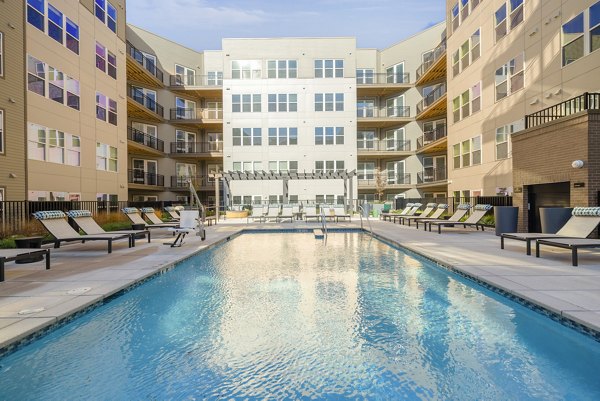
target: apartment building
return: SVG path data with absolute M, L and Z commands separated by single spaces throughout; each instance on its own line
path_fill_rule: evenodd
M 560 0 L 545 1 L 537 0 L 448 0 L 447 4 L 448 48 L 448 139 L 450 164 L 448 191 L 456 196 L 510 194 L 514 193 L 511 135 L 525 129 L 525 116 L 598 88 L 597 77 L 600 58 L 596 50 L 598 14 L 597 1 L 589 0 L 574 1 Z
M 415 120 L 415 111 L 422 95 L 414 83 L 414 73 L 438 44 L 446 27 L 440 24 L 386 49 L 356 49 L 355 38 L 308 38 L 224 39 L 221 51 L 197 52 L 133 26 L 128 26 L 128 124 L 129 192 L 131 200 L 188 200 L 188 178 L 200 193 L 203 202 L 215 202 L 215 181 L 213 174 L 221 171 L 245 173 L 265 172 L 274 174 L 356 172 L 351 184 L 343 179 L 290 180 L 285 189 L 281 179 L 233 180 L 222 183 L 224 201 L 234 204 L 270 201 L 300 201 L 341 202 L 345 199 L 392 199 L 396 196 L 416 197 L 422 194 L 417 183 L 423 172 L 423 157 L 417 153 L 417 142 L 423 138 L 423 124 Z M 440 180 L 439 193 L 445 193 L 445 187 Z

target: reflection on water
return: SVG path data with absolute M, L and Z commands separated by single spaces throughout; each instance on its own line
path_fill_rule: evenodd
M 507 302 L 493 294 L 475 289 L 460 279 L 368 237 L 354 233 L 331 233 L 326 246 L 309 234 L 270 234 L 244 235 L 195 259 L 123 296 L 1 361 L 0 399 L 54 399 L 75 398 L 118 399 L 285 399 L 458 399 L 463 400 L 600 399 L 600 386 L 593 373 L 600 368 L 599 344 L 519 306 Z

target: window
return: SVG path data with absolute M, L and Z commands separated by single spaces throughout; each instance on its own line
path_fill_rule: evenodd
M 209 71 L 207 74 L 207 85 L 210 86 L 221 86 L 222 84 L 223 77 L 223 73 L 219 71 Z
M 233 128 L 232 132 L 233 142 L 233 146 L 261 146 L 262 144 L 261 128 Z
M 113 172 L 118 172 L 118 158 L 117 149 L 118 148 L 97 142 L 96 155 L 96 166 L 97 170 Z
M 478 165 L 482 163 L 481 144 L 481 136 L 478 136 L 471 139 L 471 153 L 472 151 L 471 157 L 472 165 Z
M 297 112 L 297 94 L 268 94 L 268 112 Z
M 461 23 L 465 21 L 469 14 L 469 0 L 460 0 L 461 6 Z
M 467 117 L 481 109 L 481 82 L 480 82 L 474 86 L 453 99 L 453 115 L 455 123 Z
M 360 84 L 373 84 L 374 82 L 374 69 L 357 69 L 356 72 L 357 83 Z
M 462 142 L 461 146 L 462 160 L 462 167 L 469 167 L 471 164 L 471 159 L 470 155 L 471 151 L 471 141 L 467 140 Z
M 31 56 L 28 56 L 28 90 L 45 97 L 45 92 L 46 64 L 35 58 Z
M 4 153 L 4 110 L 1 110 L 0 108 L 0 153 Z
M 471 64 L 479 58 L 481 54 L 480 37 L 480 29 L 479 29 L 471 36 L 470 40 L 471 52 Z
M 358 180 L 373 180 L 374 178 L 375 164 L 374 162 L 358 162 L 357 167 L 357 176 Z
M 452 58 L 453 76 L 456 76 L 481 56 L 480 35 L 480 29 L 479 29 L 453 53 Z
M 33 123 L 28 123 L 28 157 L 29 159 L 49 162 L 74 166 L 80 166 L 81 162 L 80 158 L 81 150 L 80 137 L 54 129 L 47 128 Z
M 110 30 L 116 33 L 117 27 L 117 12 L 115 7 L 109 2 L 105 0 L 95 0 L 95 14 L 98 19 L 103 23 L 107 25 Z
M 100 92 L 96 92 L 96 117 L 101 120 L 109 122 L 110 124 L 117 125 L 117 102 L 114 100 L 107 97 Z
M 192 86 L 196 86 L 195 79 L 195 71 L 192 69 L 181 65 L 175 64 L 175 77 L 177 85 Z
M 357 102 L 357 117 L 361 118 L 365 118 L 374 117 L 375 104 L 375 100 L 371 99 L 358 99 Z
M 197 153 L 196 146 L 196 133 L 180 130 L 176 130 L 176 153 Z
M 367 150 L 370 149 L 374 149 L 375 141 L 375 132 L 373 131 L 358 131 L 357 134 L 357 149 L 363 149 Z
M 101 43 L 96 42 L 96 67 L 102 71 L 102 72 L 106 72 L 106 48 L 100 44 Z
M 481 136 L 477 136 L 470 139 L 463 141 L 460 143 L 453 145 L 452 149 L 453 161 L 453 165 L 454 169 L 462 168 L 482 164 L 482 143 Z
M 66 82 L 65 86 L 67 94 L 67 106 L 80 111 L 80 90 L 79 81 L 76 80 L 66 75 Z
M 117 60 L 115 55 L 109 51 L 107 51 L 107 74 L 114 79 L 118 78 L 117 77 L 117 67 L 116 69 Z
M 315 145 L 337 145 L 344 144 L 344 127 L 315 127 Z
M 117 103 L 114 99 L 107 98 L 108 100 L 108 122 L 116 126 L 117 124 Z
M 298 161 L 269 161 L 268 164 L 269 171 L 282 173 L 283 172 L 297 172 L 298 170 Z
M 496 135 L 495 139 L 496 147 L 496 159 L 499 160 L 507 158 L 511 156 L 511 145 L 510 136 L 514 133 L 518 132 L 524 129 L 524 118 L 508 125 L 496 128 Z
M 501 39 L 518 26 L 523 21 L 524 15 L 524 9 L 523 4 L 524 0 L 508 0 L 505 4 L 504 1 L 502 5 L 495 13 L 495 40 L 497 41 Z
M 315 78 L 344 78 L 344 59 L 320 59 L 314 61 L 314 70 Z
M 273 146 L 276 145 L 282 146 L 283 145 L 298 145 L 298 132 L 297 128 L 269 128 L 269 135 L 268 144 Z
M 344 93 L 315 93 L 315 111 L 344 111 Z
M 460 147 L 460 144 L 455 144 L 453 147 L 453 165 L 454 169 L 459 169 L 461 166 Z
M 451 11 L 451 16 L 452 22 L 453 32 L 456 31 L 460 24 L 459 10 L 459 6 L 457 2 L 452 8 Z
M 479 82 L 471 88 L 471 113 L 473 114 L 481 110 L 481 82 Z
M 584 13 L 582 12 L 562 26 L 562 65 L 565 66 L 584 56 Z
M 454 52 L 452 56 L 453 76 L 456 77 L 460 72 L 460 49 L 459 49 Z
M 47 9 L 48 17 L 48 35 L 59 43 L 63 45 L 63 14 L 57 9 L 50 4 L 48 4 L 48 11 Z
M 523 88 L 524 86 L 524 54 L 522 53 L 495 71 L 496 102 Z
M 65 44 L 67 48 L 76 54 L 79 54 L 79 29 L 78 25 L 73 22 L 68 18 L 66 18 L 66 39 Z
M 242 162 L 233 162 L 233 171 L 257 172 L 262 171 L 262 162 L 260 161 L 244 161 Z M 221 171 L 222 166 L 218 165 L 211 165 L 217 167 L 217 170 Z M 213 181 L 211 182 L 214 182 L 214 178 Z
M 404 73 L 404 63 L 400 63 L 386 69 L 386 83 L 404 83 L 407 79 Z
M 3 34 L 4 33 L 0 32 L 0 77 L 4 76 L 4 66 L 3 47 Z
M 590 37 L 590 52 L 600 49 L 600 2 L 598 2 L 591 6 L 589 10 L 589 15 Z
M 29 55 L 28 56 L 28 90 L 48 98 L 77 110 L 79 110 L 79 82 L 56 69 Z M 64 94 L 66 88 L 67 95 Z
M 344 171 L 345 168 L 343 159 L 336 161 L 315 161 L 315 173 L 329 173 L 339 171 Z
M 49 66 L 48 69 L 48 94 L 50 99 L 62 104 L 64 104 L 64 74 L 54 68 Z
M 232 79 L 261 79 L 261 62 L 254 60 L 233 60 L 232 63 Z
M 45 12 L 44 7 L 44 0 L 27 0 L 27 21 L 32 25 L 38 29 L 43 32 L 45 30 L 44 27 L 45 18 L 44 17 Z
M 232 97 L 232 112 L 261 112 L 261 94 L 248 94 L 238 95 L 234 94 Z
M 281 79 L 290 78 L 297 78 L 297 60 L 267 60 L 267 78 L 277 78 Z

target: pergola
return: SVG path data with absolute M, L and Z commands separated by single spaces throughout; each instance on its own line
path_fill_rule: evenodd
M 229 204 L 230 182 L 237 180 L 250 180 L 254 181 L 263 180 L 273 180 L 282 181 L 283 193 L 283 203 L 289 202 L 289 180 L 344 180 L 344 198 L 347 207 L 351 207 L 351 201 L 353 190 L 353 182 L 352 178 L 356 175 L 356 170 L 351 171 L 343 170 L 342 171 L 296 172 L 255 171 L 254 172 L 246 171 L 229 171 L 210 174 L 210 176 L 216 178 L 215 193 L 216 204 L 220 204 L 220 190 L 219 186 L 220 178 L 223 178 L 224 188 L 225 203 Z

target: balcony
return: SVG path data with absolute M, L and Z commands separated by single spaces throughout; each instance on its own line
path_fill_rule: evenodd
M 208 159 L 213 158 L 223 158 L 223 142 L 170 142 L 170 156 L 173 158 L 204 158 Z
M 199 97 L 208 98 L 222 99 L 222 74 L 218 75 L 178 75 L 170 75 L 169 84 L 170 85 L 169 89 L 173 91 L 189 94 L 192 94 Z
M 379 186 L 384 188 L 385 189 L 399 189 L 406 188 L 411 186 L 411 174 L 401 174 L 394 176 L 388 176 L 387 170 L 382 172 L 384 178 Z M 370 178 L 375 176 L 368 174 L 362 177 L 359 174 L 358 181 L 358 190 L 367 189 L 376 189 L 378 186 L 378 179 Z
M 446 117 L 447 109 L 447 88 L 445 83 L 438 85 L 417 104 L 417 111 L 416 120 L 423 120 L 441 116 Z
M 190 125 L 198 128 L 215 129 L 222 130 L 223 118 L 222 109 L 211 109 L 189 108 L 182 108 L 178 107 L 170 109 L 170 121 L 172 124 L 185 125 Z
M 361 76 L 357 76 L 357 91 L 359 96 L 388 96 L 404 92 L 414 86 L 410 82 L 410 74 L 406 73 L 398 74 L 376 73 L 366 73 Z
M 127 54 L 126 59 L 127 79 L 133 81 L 141 83 L 151 87 L 164 87 L 163 78 L 163 73 L 156 65 L 154 61 L 146 57 L 141 51 L 136 48 L 128 41 L 126 45 Z
M 189 185 L 188 181 L 191 179 L 192 184 L 197 191 L 215 191 L 215 183 L 213 179 L 205 175 L 203 176 L 171 176 L 171 184 L 170 189 L 173 191 L 189 191 Z
M 439 80 L 446 79 L 446 68 L 447 70 L 446 61 L 447 53 L 446 40 L 444 39 L 434 50 L 430 57 L 422 63 L 416 72 L 416 86 L 423 86 L 427 83 Z
M 146 172 L 142 170 L 128 170 L 128 181 L 130 189 L 136 189 L 155 190 L 160 191 L 164 190 L 164 176 L 159 174 L 151 173 Z
M 584 93 L 584 94 L 531 114 L 527 115 L 525 118 L 525 127 L 526 129 L 551 122 L 568 116 L 574 114 L 588 110 L 600 110 L 600 93 Z
M 128 85 L 127 89 L 128 99 L 128 104 L 127 113 L 128 117 L 132 117 L 137 119 L 148 120 L 155 122 L 164 122 L 164 108 L 152 98 L 147 96 L 141 89 Z
M 380 109 L 374 108 L 357 108 L 357 122 L 359 128 L 387 128 L 405 124 L 411 121 L 410 114 L 410 106 L 393 106 Z
M 357 141 L 358 156 L 371 157 L 396 157 L 402 155 L 411 155 L 411 142 L 403 140 L 377 140 L 361 140 Z
M 444 169 L 429 167 L 425 167 L 423 171 L 417 174 L 417 183 L 419 187 L 430 186 L 447 185 L 447 171 L 444 167 Z
M 132 127 L 127 127 L 128 148 L 135 151 L 135 153 L 143 153 L 152 155 L 157 156 L 164 156 L 164 142 L 156 137 L 149 135 Z
M 447 149 L 447 129 L 445 125 L 434 128 L 435 129 L 424 132 L 423 136 L 417 139 L 417 153 L 430 153 L 445 152 Z

